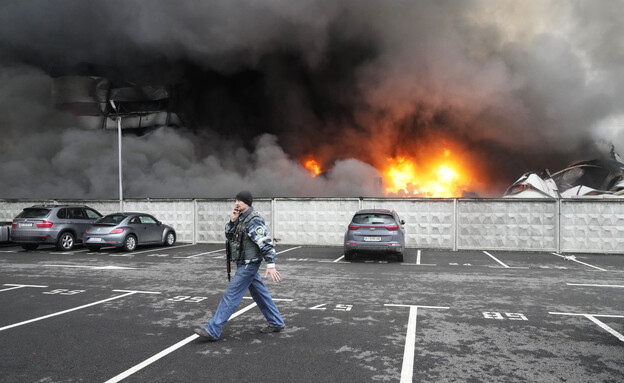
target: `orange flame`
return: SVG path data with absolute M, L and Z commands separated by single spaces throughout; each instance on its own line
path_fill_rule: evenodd
M 388 196 L 406 197 L 458 198 L 464 196 L 466 192 L 475 190 L 479 186 L 478 167 L 472 165 L 472 155 L 458 144 L 447 140 L 439 140 L 432 140 L 414 147 L 414 149 L 402 148 L 393 148 L 393 151 L 399 153 L 392 157 L 382 156 L 369 162 L 376 167 L 381 175 L 380 183 L 375 182 L 376 190 Z M 299 159 L 301 165 L 309 172 L 312 177 L 316 177 L 324 171 L 321 166 L 317 156 L 308 155 Z
M 422 197 L 460 197 L 464 189 L 463 183 L 468 174 L 462 167 L 451 158 L 451 152 L 447 149 L 441 159 L 424 165 L 420 164 L 413 159 L 406 156 L 388 158 L 388 167 L 382 172 L 386 186 L 385 190 L 387 194 L 395 194 Z
M 318 176 L 321 172 L 321 169 L 319 165 L 316 160 L 312 159 L 309 159 L 304 162 L 304 166 L 311 174 L 314 177 Z

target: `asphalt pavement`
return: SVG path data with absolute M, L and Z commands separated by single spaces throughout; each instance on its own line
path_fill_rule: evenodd
M 214 244 L 178 244 L 173 247 L 143 247 L 130 254 L 107 248 L 95 253 L 81 247 L 65 253 L 45 246 L 29 252 L 8 244 L 0 248 L 0 382 L 456 382 L 621 382 L 624 372 L 624 255 L 569 254 L 476 250 L 459 252 L 409 249 L 403 263 L 382 255 L 365 255 L 346 263 L 340 247 L 278 246 L 277 267 L 284 279 L 278 285 L 265 280 L 287 324 L 283 333 L 260 334 L 265 321 L 252 299 L 244 299 L 217 342 L 203 342 L 191 330 L 204 324 L 214 312 L 227 283 L 223 248 Z

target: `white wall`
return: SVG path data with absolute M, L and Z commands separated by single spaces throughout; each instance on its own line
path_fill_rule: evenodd
M 356 210 L 367 208 L 382 208 L 395 210 L 406 223 L 407 246 L 413 248 L 448 249 L 456 250 L 474 249 L 577 252 L 624 253 L 624 202 L 616 200 L 588 200 L 449 199 L 353 198 L 276 198 L 254 200 L 254 207 L 264 218 L 270 231 L 279 244 L 300 245 L 342 246 L 345 229 Z M 175 227 L 180 242 L 220 243 L 224 241 L 224 228 L 234 203 L 233 199 L 133 199 L 124 201 L 124 211 L 143 211 L 151 213 L 164 222 Z M 10 221 L 25 207 L 43 203 L 76 203 L 88 205 L 105 214 L 119 211 L 119 202 L 110 200 L 92 201 L 0 200 L 0 221 Z

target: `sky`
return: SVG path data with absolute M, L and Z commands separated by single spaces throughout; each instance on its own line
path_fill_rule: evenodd
M 0 198 L 118 198 L 117 131 L 94 129 L 72 114 L 55 107 L 51 91 L 58 76 L 79 74 L 105 77 L 115 82 L 175 87 L 183 123 L 136 134 L 126 131 L 123 138 L 124 194 L 127 198 L 229 198 L 242 188 L 264 197 L 349 197 L 386 195 L 378 185 L 390 158 L 410 157 L 419 169 L 449 160 L 461 169 L 461 186 L 466 195 L 497 197 L 526 171 L 559 170 L 573 163 L 624 151 L 624 1 L 487 1 L 483 0 L 443 1 L 283 1 L 112 0 L 106 1 L 4 0 L 0 6 Z M 319 163 L 323 174 L 314 178 L 301 164 L 310 157 Z

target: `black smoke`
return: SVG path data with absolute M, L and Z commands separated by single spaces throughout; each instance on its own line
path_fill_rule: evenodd
M 623 1 L 601 3 L 554 1 L 531 3 L 508 1 L 330 1 L 101 1 L 7 1 L 0 3 L 0 198 L 115 198 L 117 194 L 116 136 L 113 131 L 86 130 L 78 118 L 54 107 L 49 93 L 56 76 L 81 75 L 104 77 L 116 83 L 166 86 L 175 91 L 170 105 L 183 121 L 180 125 L 124 136 L 124 182 L 126 197 L 225 197 L 244 187 L 264 196 L 341 196 L 380 195 L 377 179 L 385 157 L 407 153 L 427 162 L 420 150 L 444 139 L 460 146 L 478 176 L 468 184 L 480 195 L 497 196 L 526 170 L 561 169 L 573 162 L 607 156 L 611 147 L 624 152 L 624 93 Z M 313 179 L 298 161 L 311 153 L 323 163 L 324 175 Z

